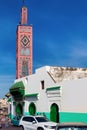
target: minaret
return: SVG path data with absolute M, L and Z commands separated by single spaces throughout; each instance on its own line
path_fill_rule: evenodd
M 21 14 L 21 23 L 22 25 L 25 24 L 27 25 L 27 8 L 26 7 L 22 7 Z
M 20 23 L 17 27 L 16 38 L 16 77 L 17 79 L 23 77 L 27 76 L 32 74 L 32 26 L 30 25 L 28 25 L 28 15 L 27 11 L 28 12 L 26 7 L 24 5 L 21 10 L 21 21 Z

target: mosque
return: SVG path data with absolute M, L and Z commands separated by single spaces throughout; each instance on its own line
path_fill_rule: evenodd
M 23 6 L 21 10 L 21 21 L 19 25 L 17 26 L 16 37 L 16 79 L 13 84 L 10 88 L 9 91 L 11 95 L 8 100 L 9 104 L 8 113 L 11 118 L 12 118 L 17 115 L 43 115 L 50 119 L 51 121 L 58 122 L 86 122 L 87 124 L 87 69 L 85 68 L 76 68 L 68 67 L 48 66 L 44 66 L 40 68 L 36 69 L 34 74 L 32 74 L 32 40 L 32 26 L 28 24 L 28 11 L 27 7 Z

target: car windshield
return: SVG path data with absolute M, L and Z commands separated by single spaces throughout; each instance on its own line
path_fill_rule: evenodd
M 56 129 L 58 130 L 87 130 L 87 126 L 85 127 L 60 127 Z
M 49 120 L 47 118 L 43 117 L 36 117 L 36 120 L 39 122 L 48 122 Z

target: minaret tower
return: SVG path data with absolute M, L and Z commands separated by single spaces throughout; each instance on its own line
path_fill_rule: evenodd
M 28 14 L 27 14 L 28 12 L 26 7 L 24 6 L 22 6 L 21 13 L 21 21 L 19 25 L 17 26 L 16 39 L 16 77 L 17 79 L 23 77 L 27 76 L 32 74 L 32 26 L 30 25 L 28 25 Z M 24 1 L 23 2 L 24 4 Z

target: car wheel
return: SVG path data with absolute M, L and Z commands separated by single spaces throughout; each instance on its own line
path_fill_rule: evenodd
M 38 127 L 37 130 L 45 130 L 41 127 Z
M 22 126 L 20 126 L 20 130 L 24 130 L 24 127 Z

